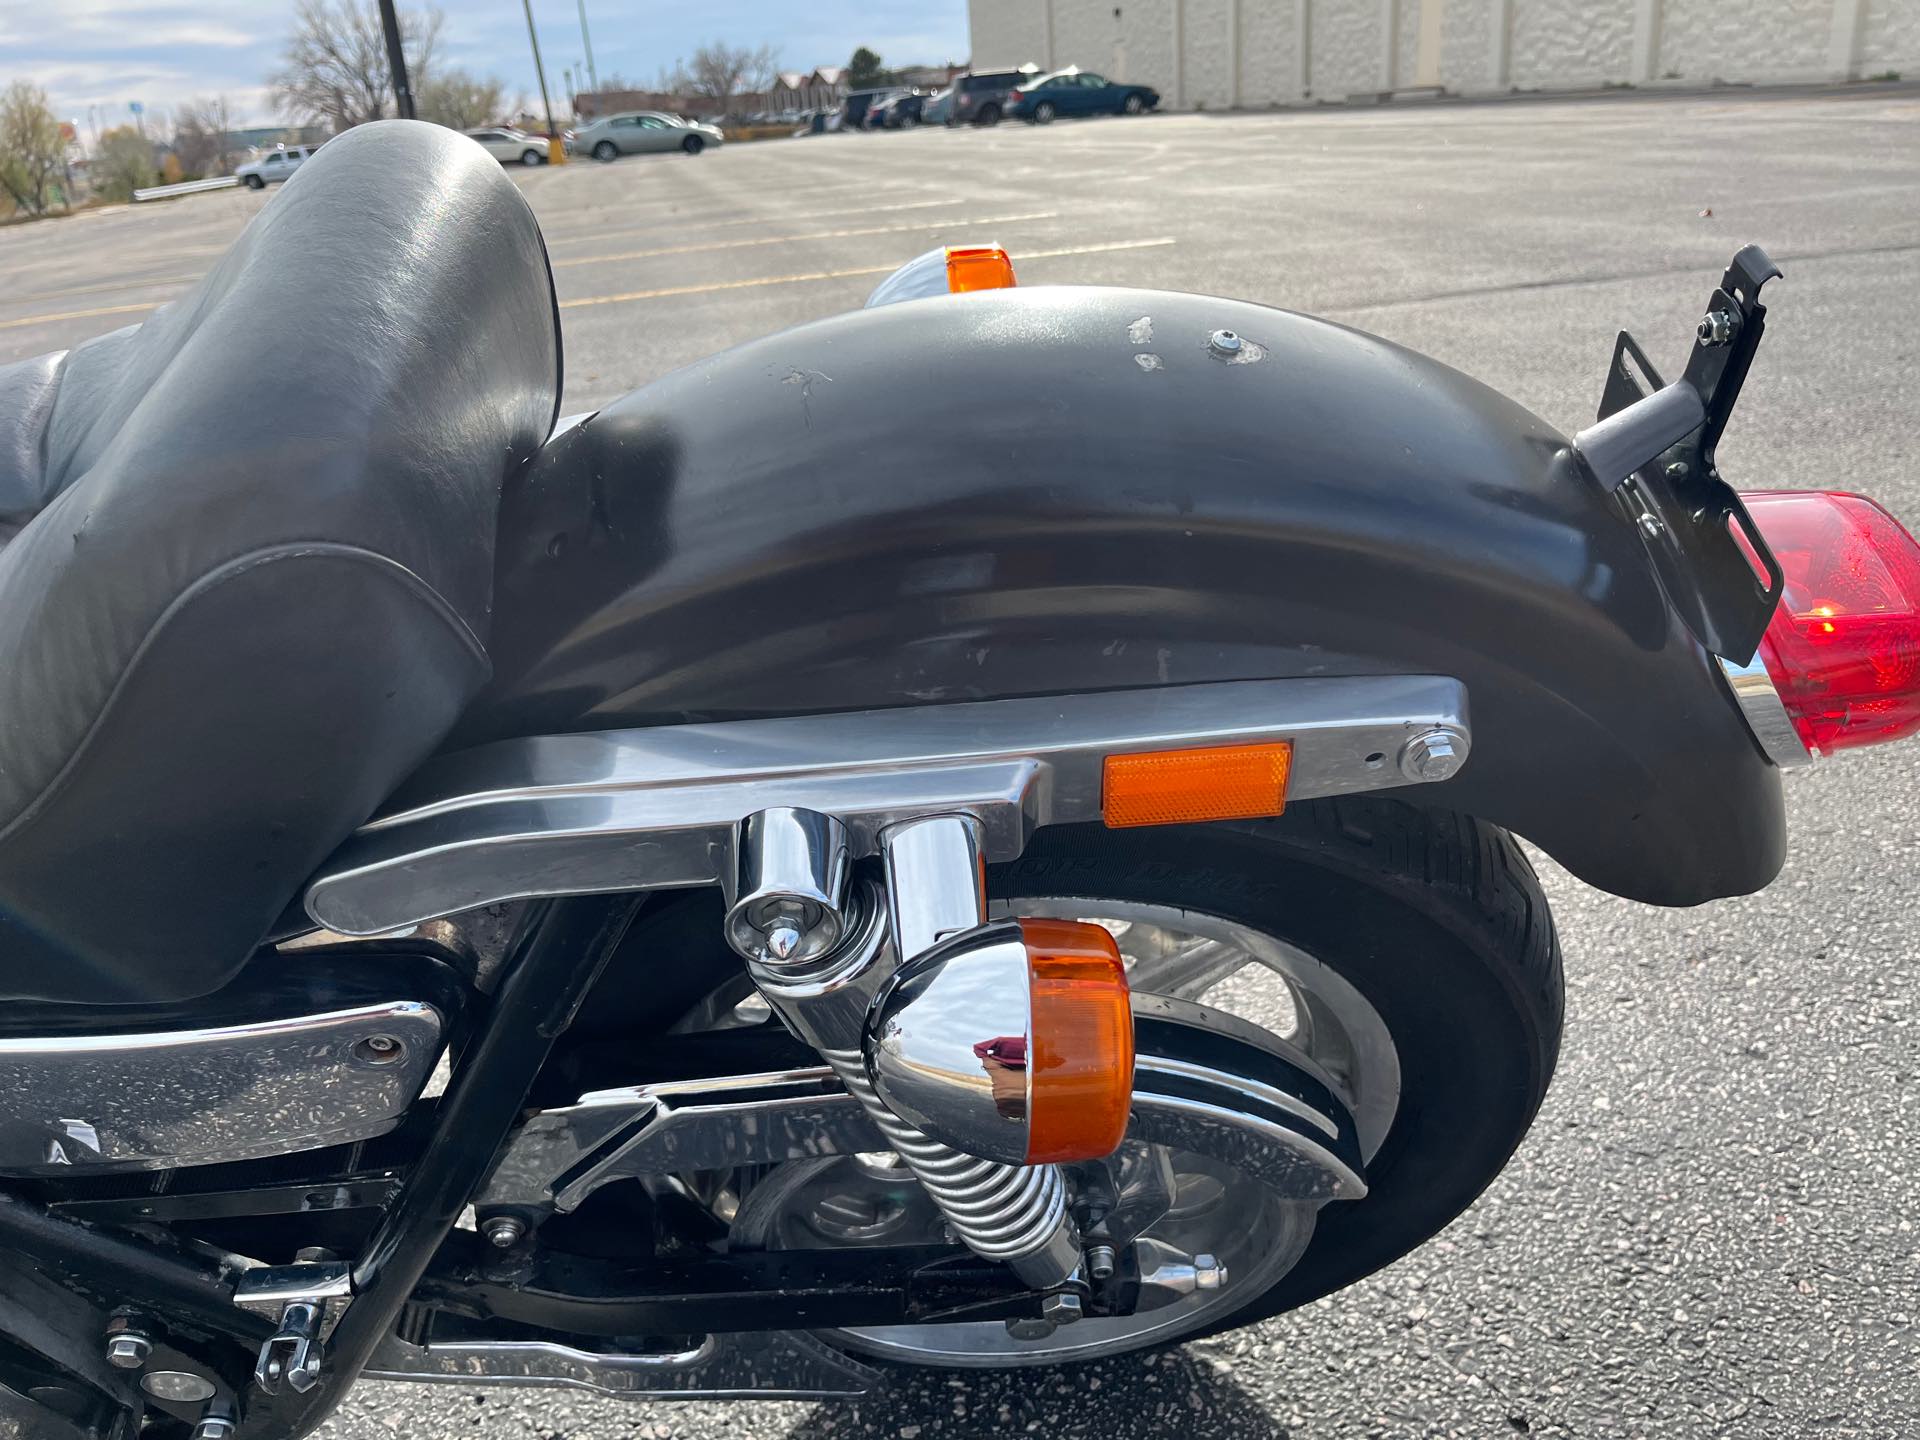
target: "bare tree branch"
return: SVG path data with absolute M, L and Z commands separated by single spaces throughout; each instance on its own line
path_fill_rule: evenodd
M 192 98 L 180 111 L 172 147 L 184 170 L 191 174 L 205 176 L 229 174 L 238 147 L 234 143 L 232 105 L 225 95 Z
M 501 81 L 493 77 L 477 78 L 462 69 L 447 69 L 415 87 L 418 118 L 459 130 L 473 129 L 501 120 L 509 111 Z
M 737 94 L 757 92 L 769 89 L 778 63 L 777 47 L 765 44 L 754 51 L 717 41 L 696 48 L 686 70 L 686 81 L 693 94 L 723 102 Z
M 394 94 L 377 0 L 297 0 L 293 32 L 285 50 L 282 69 L 273 78 L 276 98 L 294 118 L 328 124 L 336 133 L 387 115 Z M 411 86 L 418 93 L 431 81 L 434 53 L 444 16 L 438 9 L 400 11 L 399 22 Z

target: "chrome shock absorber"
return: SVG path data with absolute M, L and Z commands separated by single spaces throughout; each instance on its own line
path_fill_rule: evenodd
M 833 818 L 804 810 L 776 809 L 756 813 L 741 824 L 738 877 L 727 918 L 728 941 L 747 958 L 756 985 L 791 1028 L 817 1050 L 855 1096 L 964 1244 L 983 1257 L 1003 1261 L 1035 1288 L 1058 1287 L 1080 1267 L 1080 1239 L 1068 1209 L 1065 1179 L 1054 1165 L 1017 1166 L 981 1159 L 930 1138 L 887 1106 L 873 1088 L 863 1053 L 864 1030 L 874 1001 L 902 959 L 917 955 L 943 937 L 985 923 L 984 876 L 976 826 L 970 817 L 950 815 L 905 822 L 881 835 L 887 884 L 849 887 L 848 841 L 844 828 Z

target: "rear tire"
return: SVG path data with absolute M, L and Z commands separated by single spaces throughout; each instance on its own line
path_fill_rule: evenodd
M 1001 108 L 997 105 L 988 105 L 982 109 L 975 123 L 980 126 L 990 128 L 997 125 L 1002 118 Z
M 1041 125 L 1051 124 L 1057 115 L 1056 107 L 1050 102 L 1042 102 L 1035 106 L 1032 117 L 1034 123 Z
M 1561 958 L 1545 896 L 1518 845 L 1505 831 L 1465 816 L 1374 797 L 1299 803 L 1273 821 L 1115 831 L 1083 825 L 1041 831 L 1019 860 L 989 868 L 988 895 L 1008 913 L 1092 917 L 1151 909 L 1183 916 L 1203 935 L 1208 918 L 1255 933 L 1303 954 L 1357 996 L 1392 1043 L 1396 1079 L 1383 1108 L 1360 1096 L 1363 1135 L 1372 1114 L 1365 1199 L 1326 1204 L 1297 1263 L 1215 1320 L 1171 1341 L 1143 1337 L 1138 1348 L 1155 1349 L 1254 1323 L 1347 1286 L 1420 1246 L 1468 1206 L 1509 1161 L 1543 1100 L 1558 1056 L 1563 1012 Z M 619 1037 L 686 1012 L 739 967 L 717 939 L 719 900 L 703 891 L 650 908 L 629 933 L 623 953 L 708 958 L 671 967 L 614 965 L 577 1023 Z M 1232 1012 L 1237 978 L 1198 997 Z M 931 1362 L 882 1359 L 881 1364 L 937 1369 Z M 1076 1363 L 1073 1356 L 1007 1362 Z
M 696 135 L 689 135 L 683 142 L 681 147 L 688 156 L 698 156 L 705 147 L 706 142 L 703 137 Z
M 594 158 L 601 163 L 610 163 L 616 159 L 619 153 L 617 147 L 610 141 L 603 140 L 595 145 L 592 152 Z
M 1564 1005 L 1561 957 L 1547 902 L 1519 845 L 1506 832 L 1468 817 L 1378 798 L 1299 803 L 1274 821 L 1119 831 L 1076 827 L 1042 831 L 1021 859 L 990 871 L 989 892 L 997 899 L 1069 895 L 1175 905 L 1248 926 L 1300 948 L 1343 978 L 1380 1014 L 1399 1053 L 1401 1100 L 1390 1129 L 1367 1167 L 1368 1196 L 1323 1207 L 1312 1243 L 1295 1268 L 1218 1329 L 1234 1328 L 1288 1310 L 1353 1283 L 1419 1246 L 1460 1213 L 1500 1173 L 1524 1136 L 1545 1095 L 1558 1056 Z

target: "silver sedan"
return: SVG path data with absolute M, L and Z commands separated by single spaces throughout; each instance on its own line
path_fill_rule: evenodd
M 574 153 L 590 155 L 604 163 L 624 154 L 675 151 L 696 155 L 706 148 L 723 144 L 724 135 L 717 127 L 702 123 L 690 123 L 663 112 L 630 112 L 603 117 L 577 131 L 569 146 Z

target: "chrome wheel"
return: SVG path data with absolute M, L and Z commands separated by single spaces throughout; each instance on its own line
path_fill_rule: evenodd
M 1390 1030 L 1372 1005 L 1340 975 L 1304 950 L 1250 927 L 1196 911 L 1101 898 L 1027 897 L 990 904 L 992 914 L 1083 920 L 1102 925 L 1114 935 L 1134 990 L 1201 1002 L 1261 1026 L 1308 1056 L 1325 1072 L 1354 1117 L 1364 1157 L 1371 1160 L 1391 1127 L 1400 1100 L 1400 1065 Z
M 1299 1261 L 1313 1235 L 1317 1207 L 1278 1195 L 1219 1156 L 1130 1141 L 1107 1163 L 1141 1259 L 1160 1279 L 1144 1285 L 1141 1308 L 1129 1317 L 1087 1317 L 1040 1338 L 1021 1338 L 997 1321 L 864 1328 L 826 1332 L 831 1342 L 882 1359 L 954 1367 L 1010 1367 L 1086 1359 L 1159 1344 L 1211 1327 L 1264 1294 Z M 992 904 L 994 914 L 1089 920 L 1114 933 L 1135 990 L 1202 1002 L 1267 1029 L 1313 1061 L 1352 1111 L 1365 1156 L 1376 1152 L 1398 1109 L 1401 1070 L 1385 1021 L 1352 986 L 1307 952 L 1249 927 L 1195 911 L 1101 898 L 1025 897 Z M 884 1153 L 788 1162 L 749 1185 L 733 1222 L 733 1239 L 756 1248 L 830 1248 L 947 1243 L 941 1215 L 894 1155 Z M 754 997 L 730 985 L 688 1020 L 699 1029 L 756 1023 L 765 1016 Z M 1204 1286 L 1191 1281 L 1206 1256 L 1226 1283 Z

